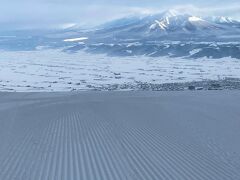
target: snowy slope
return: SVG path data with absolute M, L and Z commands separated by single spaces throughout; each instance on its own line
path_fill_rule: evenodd
M 202 33 L 205 31 L 215 33 L 218 31 L 216 30 L 221 30 L 221 26 L 217 25 L 217 21 L 209 21 L 206 19 L 192 15 L 178 12 L 173 10 L 172 10 L 167 11 L 162 13 L 146 16 L 142 18 L 129 18 L 127 22 L 126 18 L 114 21 L 102 27 L 102 31 L 106 30 L 106 32 L 112 31 L 116 31 L 116 33 L 125 32 L 130 33 L 134 31 L 136 33 L 140 36 L 144 35 L 145 33 L 145 36 L 150 35 L 151 35 L 151 31 L 158 31 L 159 33 L 164 32 L 170 33 L 177 32 L 192 32 L 201 31 L 198 33 Z M 147 34 L 146 34 L 148 29 L 152 30 Z M 111 24 L 111 26 L 108 25 Z M 125 24 L 123 23 L 126 22 Z
M 240 93 L 235 91 L 229 92 L 217 91 L 219 92 L 204 92 L 200 93 L 182 92 L 155 93 L 147 92 L 123 92 L 107 93 L 91 92 L 79 94 L 73 93 L 24 93 L 0 94 L 0 180 L 6 180 L 109 180 L 158 180 L 162 179 L 171 180 L 240 180 L 240 168 L 239 119 L 239 108 Z

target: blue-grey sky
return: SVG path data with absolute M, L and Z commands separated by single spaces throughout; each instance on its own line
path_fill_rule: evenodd
M 239 0 L 167 0 L 1 0 L 0 11 L 0 23 L 7 24 L 13 24 L 17 25 L 20 24 L 38 26 L 44 25 L 49 26 L 64 23 L 76 23 L 84 25 L 93 25 L 97 24 L 127 15 L 136 14 L 140 13 L 141 14 L 161 12 L 168 9 L 176 9 L 183 12 L 185 11 L 188 13 L 201 16 L 206 15 L 215 15 L 230 16 L 234 18 L 240 19 L 240 5 Z

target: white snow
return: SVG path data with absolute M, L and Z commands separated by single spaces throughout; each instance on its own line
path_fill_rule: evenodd
M 240 92 L 236 91 L 166 92 L 99 92 L 50 93 L 0 93 L 0 180 L 7 180 L 240 180 L 240 144 L 239 139 L 240 135 L 239 126 Z
M 201 51 L 203 49 L 195 49 L 189 52 L 191 56 L 192 55 L 193 55 Z
M 150 29 L 152 29 L 156 28 L 157 24 L 160 28 L 160 29 L 165 30 L 167 28 L 167 24 L 166 26 L 164 21 L 161 21 L 155 20 L 156 25 L 154 27 L 154 23 L 153 25 L 151 25 Z
M 157 29 L 155 28 L 160 27 L 160 29 L 165 30 L 166 30 L 166 29 L 170 24 L 170 22 L 169 17 L 165 17 L 164 19 L 160 20 L 155 20 L 155 23 L 150 26 L 150 29 Z
M 157 25 L 156 23 L 155 23 L 151 25 L 150 28 L 151 30 L 156 29 Z
M 237 22 L 235 23 L 240 23 L 240 21 L 234 19 L 230 17 L 222 17 L 224 16 L 220 17 L 220 21 L 223 22 L 230 23 Z
M 170 24 L 169 19 L 167 16 L 165 19 L 167 24 L 169 25 Z
M 89 38 L 87 37 L 81 37 L 79 38 L 65 39 L 64 42 L 73 42 L 87 40 Z
M 139 46 L 141 46 L 143 44 L 139 42 L 135 42 L 133 43 L 128 43 L 126 47 Z
M 38 50 L 40 51 L 16 52 L 1 51 L 0 60 L 0 91 L 6 91 L 10 90 L 15 91 L 68 91 L 74 88 L 77 89 L 91 89 L 91 86 L 98 86 L 110 84 L 119 84 L 128 83 L 133 84 L 137 81 L 143 82 L 162 83 L 197 81 L 208 79 L 216 80 L 220 78 L 231 77 L 240 78 L 240 61 L 236 59 L 226 58 L 216 60 L 212 59 L 203 58 L 196 60 L 190 59 L 176 58 L 160 57 L 156 58 L 148 57 L 110 57 L 103 55 L 95 55 L 82 52 L 73 54 L 69 54 L 56 50 Z M 121 73 L 121 78 L 115 78 L 114 73 Z M 197 53 L 195 51 L 191 53 Z
M 189 21 L 193 22 L 200 21 L 204 21 L 204 20 L 200 18 L 195 16 L 192 16 L 188 18 L 189 20 Z

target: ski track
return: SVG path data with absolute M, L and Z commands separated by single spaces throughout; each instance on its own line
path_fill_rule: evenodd
M 97 112 L 97 106 L 101 106 L 105 103 L 93 102 L 76 102 L 72 103 L 66 102 L 51 104 L 49 99 L 44 107 L 44 103 L 35 105 L 32 110 L 34 112 L 40 112 L 44 115 L 35 118 L 36 122 L 32 122 L 32 127 L 16 127 L 16 132 L 20 133 L 21 137 L 17 139 L 14 143 L 10 143 L 4 156 L 0 155 L 0 180 L 74 180 L 78 179 L 85 180 L 158 180 L 162 179 L 167 180 L 236 180 L 240 179 L 240 173 L 233 164 L 229 164 L 216 154 L 209 146 L 199 145 L 194 142 L 184 141 L 178 138 L 178 134 L 167 135 L 161 125 L 161 121 L 155 122 L 154 126 L 149 126 L 147 119 L 139 121 L 135 118 L 130 119 L 109 118 L 108 114 L 101 112 Z M 24 115 L 28 115 L 27 111 L 16 116 L 16 121 Z M 43 114 L 49 109 L 50 115 Z M 58 108 L 63 111 L 50 111 Z M 29 108 L 30 105 L 23 105 Z M 65 110 L 65 106 L 70 107 Z M 91 108 L 87 108 L 88 104 Z

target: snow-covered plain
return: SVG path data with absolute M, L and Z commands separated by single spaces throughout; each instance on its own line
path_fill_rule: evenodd
M 0 91 L 63 91 L 92 89 L 95 87 L 100 87 L 104 85 L 119 84 L 133 84 L 137 82 L 144 82 L 160 84 L 164 83 L 181 82 L 208 80 L 216 80 L 228 77 L 240 78 L 240 61 L 237 59 L 226 58 L 222 59 L 207 59 L 209 58 L 195 59 L 172 58 L 164 57 L 155 58 L 147 57 L 111 57 L 103 55 L 95 55 L 82 52 L 71 54 L 63 52 L 59 50 L 40 50 L 38 51 L 20 51 L 16 52 L 6 51 L 0 51 Z

